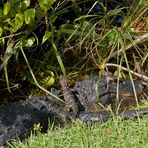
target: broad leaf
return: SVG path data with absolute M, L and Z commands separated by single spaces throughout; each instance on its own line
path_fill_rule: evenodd
M 23 18 L 23 14 L 21 13 L 17 13 L 15 17 L 15 23 L 16 27 L 21 27 L 23 24 L 23 20 L 24 20 Z
M 34 43 L 35 42 L 35 38 L 33 37 L 28 38 L 30 39 L 24 40 L 23 41 L 23 46 L 27 47 L 31 47 Z
M 39 4 L 42 10 L 44 10 L 46 12 L 50 9 L 52 5 L 55 1 L 56 0 L 39 0 Z
M 23 9 L 25 9 L 29 7 L 30 5 L 30 0 L 23 0 L 23 2 L 22 2 L 20 7 Z
M 9 3 L 5 3 L 7 4 L 4 4 L 3 13 L 5 15 L 7 15 L 9 12 L 10 8 L 10 4 Z
M 27 9 L 25 12 L 25 23 L 28 24 L 34 21 L 35 17 L 35 9 Z

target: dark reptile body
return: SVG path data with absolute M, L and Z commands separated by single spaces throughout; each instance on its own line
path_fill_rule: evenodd
M 78 106 L 75 99 L 73 94 L 71 90 L 68 88 L 67 84 L 68 82 L 67 77 L 66 77 L 62 75 L 60 75 L 59 79 L 60 85 L 61 83 L 61 88 L 63 95 L 65 103 L 65 107 L 73 119 L 76 118 L 76 117 L 78 113 Z
M 62 125 L 70 119 L 69 117 L 63 108 L 63 107 L 58 104 L 54 101 L 53 102 L 53 98 L 48 96 L 44 96 L 42 97 L 31 97 L 25 101 L 16 102 L 7 107 L 1 107 L 0 110 L 0 145 L 3 145 L 10 141 L 10 140 L 18 138 L 23 138 L 27 136 L 33 128 L 34 124 L 36 124 L 40 123 L 41 128 L 41 132 L 43 132 L 47 131 L 48 126 L 48 122 L 49 118 L 52 118 L 57 124 Z
M 79 119 L 85 123 L 91 123 L 100 122 L 104 122 L 110 119 L 113 115 L 113 113 L 106 111 L 103 111 L 99 112 L 83 112 L 79 114 Z M 140 118 L 144 116 L 147 116 L 148 114 L 148 108 L 141 108 L 143 109 L 135 110 L 130 110 L 122 111 L 120 112 L 119 110 L 118 116 L 119 116 L 123 119 L 135 119 Z
M 114 77 L 107 76 L 101 77 L 103 78 L 98 78 L 98 76 L 91 76 L 90 79 L 75 83 L 73 90 L 76 95 L 77 92 L 77 98 L 74 97 L 72 92 L 67 86 L 67 78 L 63 76 L 60 76 L 61 89 L 63 93 L 65 104 L 60 102 L 54 101 L 54 98 L 48 96 L 38 97 L 40 96 L 35 97 L 31 97 L 25 101 L 14 103 L 7 107 L 0 107 L 0 145 L 5 144 L 12 139 L 16 139 L 17 137 L 22 138 L 28 135 L 33 128 L 34 124 L 40 123 L 42 128 L 42 132 L 46 131 L 48 127 L 48 119 L 55 118 L 56 123 L 62 125 L 68 121 L 77 117 L 84 122 L 94 122 L 105 121 L 109 119 L 112 115 L 106 111 L 100 112 L 95 108 L 94 103 L 98 99 L 104 103 L 110 103 L 111 99 L 115 97 L 117 85 L 116 81 Z M 133 96 L 133 90 L 126 86 L 131 87 L 131 82 L 127 80 L 121 80 L 119 86 L 119 90 L 120 96 Z M 148 108 L 144 108 L 146 109 L 125 111 L 124 113 L 120 112 L 119 115 L 126 119 L 133 117 L 142 116 L 148 114 Z M 141 84 L 138 82 L 136 82 L 135 85 L 137 92 L 140 93 L 141 91 Z M 80 106 L 84 109 L 79 108 Z M 95 92 L 99 92 L 98 94 Z M 56 91 L 59 92 L 61 91 Z
M 80 102 L 84 107 L 86 112 L 88 112 L 95 111 L 96 109 L 95 105 L 98 101 L 98 104 L 104 107 L 111 105 L 113 109 L 115 106 L 117 96 L 117 89 L 118 87 L 119 96 L 119 100 L 120 108 L 124 107 L 122 108 L 128 107 L 132 104 L 136 104 L 133 88 L 131 81 L 128 79 L 120 79 L 119 82 L 118 86 L 117 84 L 117 78 L 113 76 L 107 75 L 104 76 L 100 78 L 97 76 L 91 76 L 88 80 L 84 80 L 79 82 L 76 82 L 74 87 L 73 88 L 73 92 L 74 90 L 76 94 L 77 92 L 77 99 L 78 97 Z M 134 86 L 137 93 L 138 98 L 140 99 L 143 92 L 143 88 L 142 84 L 140 80 L 136 80 L 135 82 L 134 80 Z

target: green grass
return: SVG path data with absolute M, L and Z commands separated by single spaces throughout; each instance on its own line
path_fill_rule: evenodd
M 132 147 L 139 148 L 144 148 L 148 147 L 148 118 L 146 117 L 137 121 L 127 120 L 122 121 L 119 119 L 109 120 L 108 122 L 104 123 L 98 123 L 91 125 L 87 125 L 83 124 L 79 121 L 74 122 L 66 127 L 64 128 L 53 129 L 49 129 L 47 134 L 44 134 L 38 133 L 37 136 L 31 136 L 23 142 L 19 142 L 13 143 L 12 148 L 40 148 L 61 147 L 72 148 L 79 147 L 84 148 L 91 147 L 112 148 L 128 148 Z

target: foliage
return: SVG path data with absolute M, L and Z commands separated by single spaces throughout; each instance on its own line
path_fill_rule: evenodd
M 9 0 L 11 1 L 5 3 L 1 5 L 0 10 L 0 20 L 1 18 L 0 25 L 0 45 L 2 49 L 1 50 L 1 62 L 0 69 L 2 72 L 4 71 L 6 81 L 8 90 L 11 92 L 10 88 L 11 86 L 9 85 L 12 85 L 10 81 L 18 76 L 18 75 L 23 74 L 28 80 L 32 76 L 34 80 L 34 73 L 30 71 L 34 70 L 32 69 L 37 69 L 39 65 L 33 65 L 36 63 L 40 62 L 41 58 L 39 55 L 39 58 L 35 60 L 37 62 L 33 62 L 34 59 L 29 59 L 32 58 L 30 54 L 34 49 L 37 49 L 36 54 L 40 51 L 41 46 L 45 43 L 54 44 L 54 39 L 51 43 L 50 40 L 52 30 L 47 28 L 49 28 L 48 18 L 49 20 L 51 16 L 46 16 L 47 14 L 52 8 L 52 6 L 55 2 L 55 0 L 49 0 L 37 1 L 33 3 L 32 4 L 30 0 Z M 38 30 L 34 30 L 41 24 L 44 24 L 46 23 L 46 30 L 41 30 L 40 34 L 38 35 L 37 36 Z M 13 76 L 9 78 L 10 69 L 14 77 Z M 25 69 L 20 66 L 26 64 Z M 29 69 L 31 75 L 27 72 L 29 67 Z M 41 12 L 44 15 L 40 15 Z M 46 51 L 42 53 L 46 54 Z M 42 59 L 43 57 L 45 55 L 42 55 Z M 46 17 L 46 21 L 45 20 L 45 16 Z M 54 52 L 54 50 L 51 51 Z M 60 59 L 59 56 L 58 59 Z M 62 63 L 59 64 L 62 65 Z M 36 80 L 35 83 L 37 83 Z M 50 83 L 47 84 L 50 85 Z M 44 35 L 39 35 L 42 34 Z M 41 40 L 42 42 L 39 41 Z M 35 66 L 34 68 L 32 67 Z
M 45 0 L 37 0 L 33 1 L 29 0 L 10 0 L 9 2 L 1 3 L 0 8 L 0 42 L 1 52 L 0 50 L 1 57 L 0 70 L 2 74 L 0 77 L 3 82 L 6 82 L 6 87 L 4 83 L 0 88 L 7 88 L 11 93 L 14 88 L 18 90 L 26 95 L 23 89 L 26 87 L 26 81 L 28 89 L 33 89 L 34 87 L 30 84 L 36 84 L 41 89 L 49 93 L 43 88 L 47 89 L 56 82 L 57 76 L 60 73 L 67 74 L 70 78 L 74 77 L 78 79 L 80 75 L 92 73 L 96 71 L 102 74 L 107 70 L 109 70 L 122 77 L 127 77 L 128 73 L 123 70 L 125 69 L 129 72 L 129 76 L 132 80 L 132 76 L 130 72 L 138 73 L 145 72 L 147 75 L 147 58 L 148 56 L 146 40 L 147 42 L 147 7 L 146 0 L 133 1 L 106 1 L 108 2 L 100 1 L 67 1 Z M 16 88 L 16 84 L 20 85 L 23 87 Z M 136 41 L 138 37 L 140 40 Z M 54 73 L 54 78 L 52 74 L 52 73 Z

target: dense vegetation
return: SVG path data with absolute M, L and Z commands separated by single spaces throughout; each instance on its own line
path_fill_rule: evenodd
M 148 0 L 142 0 L 75 0 L 10 0 L 6 1 L 2 0 L 0 3 L 0 87 L 1 97 L 0 104 L 6 104 L 12 101 L 17 100 L 27 95 L 33 94 L 37 95 L 47 93 L 52 95 L 48 90 L 52 87 L 58 87 L 58 76 L 62 73 L 68 76 L 70 83 L 83 77 L 83 75 L 95 73 L 102 75 L 105 71 L 109 71 L 120 77 L 128 77 L 132 80 L 135 76 L 141 79 L 141 74 L 143 74 L 143 78 L 148 82 L 148 77 L 146 76 L 148 73 L 148 41 Z M 139 138 L 139 147 L 145 143 L 146 134 L 147 130 L 145 128 L 144 134 L 140 132 L 141 128 L 146 124 L 147 119 L 141 122 L 141 126 L 137 123 L 132 123 L 135 129 L 136 128 L 140 130 L 136 137 Z M 121 128 L 114 127 L 112 131 L 117 131 L 119 138 L 123 147 L 122 136 L 127 133 L 125 125 L 131 123 L 130 122 L 121 123 Z M 107 132 L 111 133 L 110 129 L 113 124 L 114 123 L 110 122 L 99 126 L 106 126 L 104 133 Z M 143 134 L 143 139 L 140 144 L 140 139 L 138 134 Z M 72 128 L 72 134 L 80 126 Z M 79 146 L 83 147 L 86 145 L 81 141 Z M 89 133 L 85 133 L 85 126 L 81 126 L 84 128 L 84 137 Z M 109 147 L 111 142 L 113 144 L 112 137 L 108 145 Z M 60 141 L 64 141 L 65 137 L 61 137 Z M 126 133 L 121 133 L 124 128 L 125 132 Z M 88 143 L 87 148 L 92 144 Z M 110 136 L 115 136 L 113 132 Z M 66 141 L 65 144 L 59 145 L 58 146 L 66 145 Z M 132 133 L 136 134 L 137 130 Z M 103 135 L 102 140 L 106 137 Z M 129 126 L 127 130 L 131 130 Z M 63 133 L 67 132 L 67 129 L 63 132 Z M 99 135 L 101 131 L 97 131 Z M 132 142 L 130 146 L 134 146 Z M 97 142 L 94 146 L 97 146 Z M 125 142 L 125 146 L 128 146 Z M 96 132 L 93 128 L 94 133 Z M 33 145 L 31 141 L 29 142 Z
M 22 96 L 27 95 L 27 92 L 34 88 L 32 84 L 36 84 L 41 89 L 47 92 L 47 88 L 54 84 L 57 77 L 60 73 L 67 74 L 69 78 L 78 79 L 79 76 L 96 72 L 102 74 L 107 70 L 112 71 L 115 75 L 119 75 L 123 77 L 127 76 L 126 71 L 136 72 L 140 74 L 147 74 L 147 58 L 148 54 L 147 49 L 147 7 L 146 0 L 134 1 L 88 1 L 90 0 L 78 1 L 34 0 L 33 1 L 27 0 L 11 0 L 7 2 L 2 1 L 0 5 L 0 53 L 1 57 L 0 70 L 1 71 L 0 78 L 1 83 L 0 88 L 2 93 L 9 97 L 9 94 L 6 90 L 15 95 Z M 132 76 L 130 73 L 130 79 Z
M 55 80 L 60 73 L 66 74 L 71 79 L 78 79 L 81 75 L 95 73 L 103 74 L 107 70 L 122 77 L 128 77 L 128 71 L 136 74 L 139 73 L 147 74 L 147 58 L 148 54 L 147 49 L 147 5 L 146 0 L 124 1 L 104 1 L 91 1 L 87 0 L 81 1 L 67 1 L 45 0 L 36 0 L 32 1 L 28 0 L 9 0 L 9 2 L 2 1 L 0 5 L 0 48 L 1 62 L 0 69 L 1 73 L 0 78 L 1 83 L 0 87 L 1 91 L 7 98 L 11 94 L 19 96 L 24 96 L 34 88 L 37 94 L 37 86 L 46 92 L 49 87 L 54 84 L 56 85 Z M 130 78 L 133 76 L 129 73 Z M 13 98 L 9 98 L 8 102 Z

